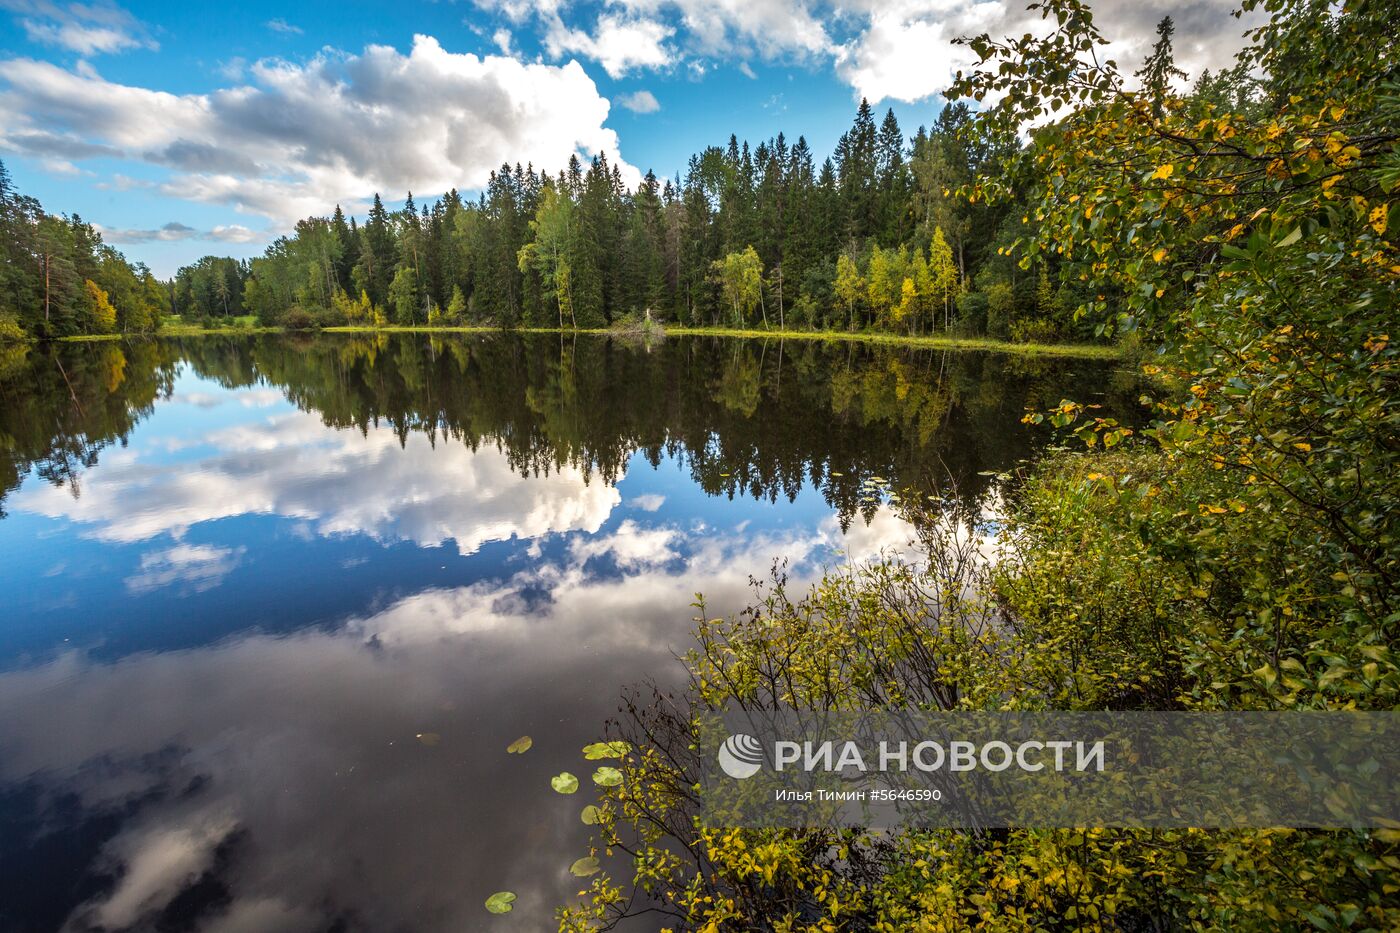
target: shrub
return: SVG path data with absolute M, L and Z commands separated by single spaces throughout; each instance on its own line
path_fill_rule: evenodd
M 969 334 L 982 334 L 987 332 L 987 320 L 989 303 L 986 295 L 980 292 L 973 291 L 962 294 L 957 300 L 958 317 L 957 322 L 960 331 Z
M 282 326 L 288 330 L 301 331 L 316 329 L 318 325 L 314 316 L 302 307 L 292 307 L 282 318 Z
M 0 315 L 0 344 L 26 342 L 29 338 L 16 319 L 8 315 Z
M 1010 335 L 1010 327 L 1015 308 L 1015 295 L 1011 286 L 1003 281 L 990 286 L 987 290 L 986 332 L 988 336 L 1004 339 Z
M 1010 328 L 1010 337 L 1013 341 L 1025 343 L 1053 343 L 1063 338 L 1059 328 L 1053 320 L 1042 318 L 1019 318 L 1012 321 Z

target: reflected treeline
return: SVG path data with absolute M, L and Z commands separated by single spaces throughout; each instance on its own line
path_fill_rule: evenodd
M 873 478 L 923 490 L 956 488 L 965 499 L 978 499 L 991 481 L 983 473 L 1011 468 L 1050 435 L 1018 423 L 1026 408 L 1044 409 L 1065 397 L 1098 402 L 1120 419 L 1131 423 L 1138 387 L 1133 376 L 1110 362 L 805 341 L 673 338 L 648 346 L 608 337 L 502 334 L 456 338 L 423 335 L 198 337 L 182 341 L 73 345 L 35 349 L 0 381 L 3 492 L 8 492 L 30 468 L 60 483 L 149 412 L 155 399 L 168 392 L 181 359 L 197 373 L 231 388 L 269 384 L 334 428 L 388 426 L 403 440 L 418 431 L 437 442 L 496 445 L 522 475 L 547 473 L 569 465 L 609 484 L 620 478 L 629 458 L 640 449 L 653 465 L 673 456 L 685 463 L 699 486 L 712 495 L 794 498 L 808 482 L 821 490 L 846 523 L 857 512 L 873 512 L 865 483 Z
M 156 400 L 169 395 L 178 369 L 181 348 L 166 342 L 142 341 L 124 344 L 106 342 L 70 345 L 14 346 L 0 348 L 0 516 L 4 515 L 5 498 L 31 470 L 56 485 L 67 485 L 76 497 L 81 491 L 81 470 L 96 464 L 100 450 L 115 442 L 124 444 L 132 428 L 152 411 Z

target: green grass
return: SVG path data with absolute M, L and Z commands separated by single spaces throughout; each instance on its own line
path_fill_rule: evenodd
M 227 318 L 228 323 L 223 326 L 211 328 L 196 324 L 185 324 L 179 315 L 166 318 L 154 336 L 173 337 L 215 335 L 236 335 L 280 332 L 282 328 L 257 326 L 254 314 Z M 125 340 L 129 338 L 142 339 L 151 336 L 147 334 L 136 334 L 115 333 L 111 334 L 96 334 L 76 335 L 57 338 L 62 342 L 96 342 Z
M 774 330 L 698 327 L 664 327 L 665 336 L 706 336 L 726 338 L 799 340 L 829 342 L 845 342 L 915 348 L 984 351 L 1033 355 L 1109 359 L 1123 357 L 1123 350 L 1115 345 L 1020 343 L 995 339 L 939 336 L 910 336 L 863 332 Z M 278 333 L 282 328 L 253 326 L 253 316 L 232 319 L 248 322 L 248 326 L 209 328 L 169 320 L 158 332 L 159 336 L 187 336 Z M 480 326 L 431 327 L 425 326 L 392 326 L 381 328 L 348 325 L 325 328 L 324 333 L 437 333 L 452 334 L 499 333 L 501 328 Z M 645 335 L 640 331 L 605 329 L 516 328 L 514 332 L 525 333 L 619 335 Z M 88 335 L 62 338 L 67 341 L 97 341 L 125 339 L 126 334 Z
M 971 350 L 1108 359 L 1116 359 L 1123 355 L 1119 347 L 1106 345 L 1022 343 L 985 338 L 970 338 L 931 336 L 909 336 L 862 332 L 807 331 L 665 326 L 662 332 L 665 336 L 708 336 L 729 338 L 803 340 L 830 342 L 849 342 L 919 348 Z M 402 332 L 409 333 L 498 333 L 500 328 L 475 326 L 448 327 L 394 326 L 379 328 L 349 325 L 325 328 L 325 332 L 346 333 Z M 515 328 L 519 333 L 570 333 L 612 335 L 642 335 L 641 331 L 600 328 L 574 330 L 555 328 Z

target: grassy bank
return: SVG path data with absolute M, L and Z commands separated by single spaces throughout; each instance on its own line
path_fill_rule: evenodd
M 741 329 L 736 328 L 668 326 L 657 333 L 666 336 L 703 336 L 728 338 L 802 340 L 828 342 L 846 342 L 933 349 L 975 350 L 1042 355 L 1051 355 L 1109 359 L 1122 356 L 1121 349 L 1112 345 L 1018 343 L 985 338 L 970 338 L 927 336 L 907 336 L 865 332 Z M 378 328 L 345 326 L 326 328 L 325 332 L 346 333 L 400 332 L 471 333 L 492 332 L 499 329 L 486 327 L 396 327 Z M 519 333 L 585 334 L 623 336 L 644 336 L 642 330 L 604 329 L 516 328 Z
M 774 339 L 856 343 L 930 349 L 985 351 L 1034 355 L 1105 359 L 1121 358 L 1124 352 L 1116 345 L 1021 343 L 994 339 L 934 336 L 908 336 L 876 333 L 686 327 L 669 327 L 659 333 L 669 336 L 701 336 L 749 339 Z M 384 333 L 427 333 L 450 334 L 499 333 L 499 328 L 479 326 L 437 327 L 392 327 L 338 326 L 323 329 L 318 332 L 361 334 Z M 285 332 L 283 328 L 248 326 L 213 328 L 176 323 L 163 326 L 156 336 L 171 337 L 260 334 Z M 612 329 L 515 328 L 515 333 L 609 335 L 614 336 L 644 336 L 644 332 Z M 133 336 L 124 334 L 70 336 L 59 339 L 66 342 L 94 342 L 120 340 Z

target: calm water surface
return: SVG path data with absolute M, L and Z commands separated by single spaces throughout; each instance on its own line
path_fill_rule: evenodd
M 587 795 L 554 795 L 547 779 L 562 770 L 591 774 L 578 749 L 598 736 L 624 685 L 647 679 L 676 684 L 696 591 L 719 613 L 741 607 L 750 581 L 783 557 L 800 579 L 826 564 L 904 544 L 909 528 L 861 487 L 870 478 L 932 491 L 953 479 L 968 506 L 994 507 L 988 473 L 1012 468 L 1049 440 L 1018 418 L 1065 397 L 1096 400 L 1129 419 L 1136 386 L 1111 364 L 796 342 L 672 339 L 648 348 L 600 338 L 494 336 L 466 339 L 403 337 L 257 337 L 38 348 L 0 362 L 0 930 L 353 931 L 549 930 L 552 910 L 581 886 L 566 872 L 587 841 L 577 815 Z M 481 902 L 502 888 L 520 894 L 512 915 L 488 916 Z M 526 756 L 505 755 L 505 745 L 524 733 L 535 740 Z

